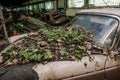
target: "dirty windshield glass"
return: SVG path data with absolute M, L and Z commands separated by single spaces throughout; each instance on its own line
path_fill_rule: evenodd
M 118 21 L 115 19 L 110 17 L 102 16 L 88 15 L 79 15 L 77 16 L 71 21 L 69 25 L 74 26 L 81 26 L 85 28 L 91 33 L 94 35 L 95 41 L 98 43 L 102 43 L 100 42 L 104 40 L 100 40 L 102 39 L 109 36 L 108 34 L 112 35 L 114 35 L 109 32 L 114 32 L 110 30 L 115 30 L 116 25 L 117 27 Z

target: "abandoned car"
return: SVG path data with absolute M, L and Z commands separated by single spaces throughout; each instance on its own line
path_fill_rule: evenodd
M 90 54 L 90 57 L 89 56 L 85 56 L 80 60 L 72 61 L 66 60 L 68 61 L 58 61 L 50 62 L 46 64 L 41 64 L 29 65 L 27 64 L 23 65 L 19 65 L 15 66 L 12 68 L 8 67 L 4 69 L 6 70 L 0 70 L 4 72 L 1 72 L 0 75 L 0 80 L 62 80 L 60 79 L 65 80 L 120 80 L 120 9 L 118 8 L 109 8 L 105 9 L 96 9 L 82 10 L 76 14 L 76 17 L 67 25 L 72 26 L 82 26 L 86 29 L 92 34 L 94 35 L 95 42 L 96 44 L 104 47 L 105 48 L 105 52 L 103 53 Z M 18 71 L 22 70 L 22 73 Z M 6 78 L 9 77 L 9 79 Z

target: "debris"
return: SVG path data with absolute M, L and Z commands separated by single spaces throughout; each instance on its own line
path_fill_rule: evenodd
M 54 11 L 48 12 L 44 14 L 43 13 L 41 19 L 46 22 L 52 25 L 61 25 L 69 22 L 70 20 L 70 18 L 65 15 L 65 10 L 58 10 Z
M 82 29 L 82 27 L 68 27 L 48 28 L 42 27 L 44 28 L 40 28 L 40 31 L 39 29 L 38 33 L 26 36 L 21 39 L 16 41 L 13 45 L 6 53 L 2 54 L 3 57 L 5 62 L 3 63 L 7 64 L 7 62 L 14 64 L 22 64 L 30 62 L 43 62 L 43 63 L 47 61 L 47 62 L 51 61 L 62 60 L 77 60 L 82 58 L 87 52 L 88 47 L 86 47 L 86 43 L 94 43 L 93 39 L 92 38 L 85 30 L 86 29 Z M 90 47 L 91 49 L 91 46 Z
M 4 50 L 4 49 L 10 44 L 6 42 L 5 44 L 1 45 L 0 46 L 0 52 Z M 1 55 L 1 54 L 0 53 L 0 55 Z
M 0 63 L 4 62 L 3 61 L 3 57 L 1 55 L 0 57 Z

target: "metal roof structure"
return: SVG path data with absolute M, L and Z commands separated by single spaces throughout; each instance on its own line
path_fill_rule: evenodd
M 21 5 L 21 4 L 26 2 L 30 0 L 0 0 L 0 4 L 3 6 L 9 7 L 12 6 L 16 6 Z
M 100 9 L 88 9 L 79 11 L 77 14 L 86 12 L 91 13 L 100 13 L 107 14 L 107 13 L 115 15 L 120 16 L 120 8 L 104 8 Z

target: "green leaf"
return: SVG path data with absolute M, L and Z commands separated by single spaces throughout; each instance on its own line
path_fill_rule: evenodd
M 20 52 L 19 50 L 19 56 L 22 57 L 24 57 L 27 61 L 29 58 L 30 54 L 25 51 L 21 50 Z
M 45 32 L 43 31 L 48 31 L 48 29 L 46 28 L 41 28 L 38 30 Z
M 81 59 L 83 54 L 84 52 L 85 54 L 84 50 L 80 49 L 81 50 L 78 49 L 74 51 L 75 54 L 74 55 L 76 58 Z
M 42 59 L 43 55 L 39 54 L 35 54 L 33 55 L 32 55 L 28 58 L 31 60 L 37 60 L 38 61 Z
M 46 59 L 51 58 L 52 54 L 51 51 L 46 49 L 44 55 L 45 60 Z
M 67 53 L 63 47 L 61 50 L 61 55 L 65 57 L 67 54 Z

